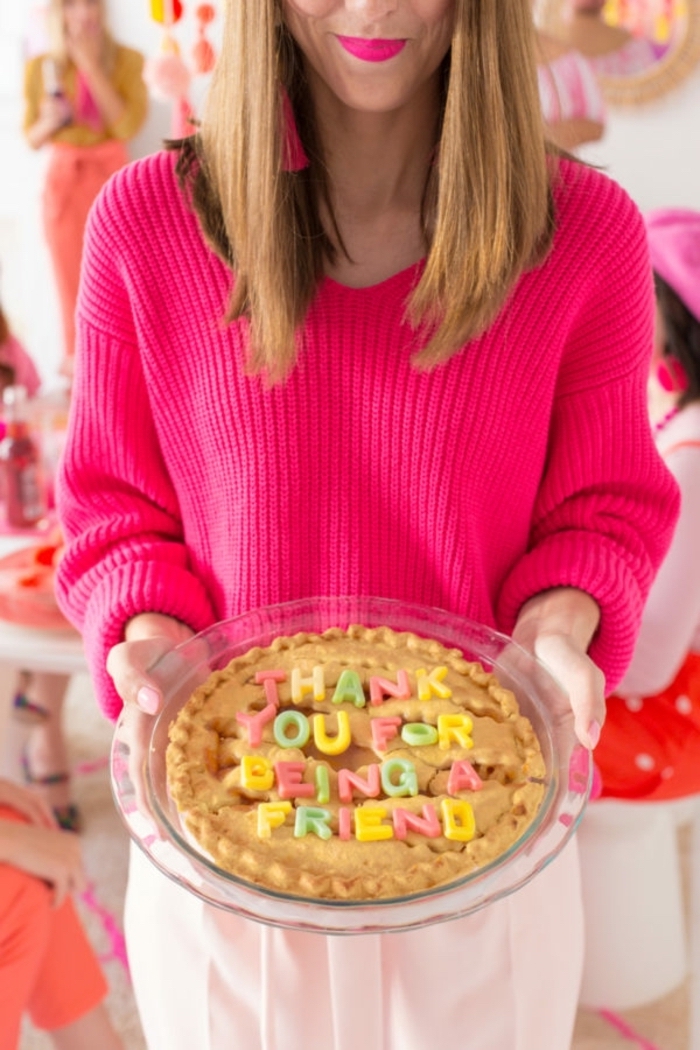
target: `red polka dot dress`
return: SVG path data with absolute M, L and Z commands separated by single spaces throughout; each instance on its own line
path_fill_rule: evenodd
M 602 779 L 602 797 L 650 801 L 670 800 L 700 793 L 700 404 L 693 403 L 668 420 L 657 434 L 658 447 L 681 489 L 681 514 L 672 544 L 650 593 L 633 661 L 617 693 L 609 698 L 605 725 L 595 757 Z

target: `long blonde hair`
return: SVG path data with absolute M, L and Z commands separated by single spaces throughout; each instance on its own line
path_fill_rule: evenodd
M 47 11 L 47 26 L 50 44 L 50 55 L 57 63 L 60 70 L 65 70 L 69 63 L 67 51 L 64 12 L 65 0 L 49 0 Z M 106 71 L 110 71 L 113 65 L 116 45 L 108 27 L 106 5 L 105 0 L 97 0 L 100 12 L 103 40 L 101 62 L 102 66 Z
M 276 0 L 228 0 L 222 45 L 199 136 L 183 147 L 178 170 L 189 189 L 206 237 L 236 274 L 226 319 L 249 316 L 251 337 L 249 369 L 279 379 L 291 369 L 300 343 L 300 330 L 327 263 L 343 245 L 334 223 L 335 244 L 319 217 L 321 201 L 332 216 L 327 174 L 300 51 L 276 14 Z M 426 182 L 422 218 L 428 251 L 423 275 L 406 303 L 406 316 L 416 330 L 418 350 L 414 359 L 418 367 L 429 367 L 449 357 L 492 322 L 521 273 L 544 256 L 551 242 L 553 222 L 549 164 L 537 87 L 531 0 L 455 0 L 455 26 L 451 50 L 444 64 L 442 117 L 435 158 Z M 282 87 L 287 90 L 309 166 L 298 172 L 285 171 L 282 160 L 285 147 Z

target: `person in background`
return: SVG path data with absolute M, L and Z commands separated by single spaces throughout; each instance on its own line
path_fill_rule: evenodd
M 70 894 L 84 890 L 85 882 L 78 838 L 58 829 L 50 812 L 35 792 L 0 778 L 0 1050 L 18 1050 L 22 1017 L 28 1012 L 34 1026 L 47 1032 L 56 1050 L 123 1050 L 123 1043 L 111 1024 L 104 1002 L 108 990 L 103 972 L 76 914 Z
M 194 632 L 253 608 L 316 595 L 368 595 L 433 606 L 502 629 L 540 657 L 568 692 L 578 741 L 594 748 L 604 716 L 605 680 L 614 689 L 631 655 L 644 599 L 677 516 L 677 488 L 654 447 L 646 416 L 645 387 L 652 336 L 651 279 L 643 220 L 617 183 L 547 148 L 539 100 L 531 0 L 228 0 L 221 49 L 200 134 L 127 167 L 106 186 L 90 216 L 78 314 L 80 360 L 56 497 L 67 546 L 57 568 L 58 603 L 81 631 L 100 705 L 114 719 L 125 704 L 138 706 L 145 721 L 163 706 L 151 663 Z M 134 989 L 150 1049 L 259 1050 L 420 1050 L 468 1043 L 470 1050 L 564 1050 L 571 1042 L 584 954 L 576 839 L 521 890 L 469 916 L 411 932 L 334 937 L 269 927 L 214 908 L 169 880 L 133 847 L 125 924 Z
M 657 801 L 681 798 L 700 793 L 700 212 L 679 208 L 653 210 L 646 218 L 657 301 L 655 344 L 649 380 L 650 412 L 657 447 L 681 489 L 681 512 L 673 541 L 650 592 L 632 662 L 615 695 L 608 700 L 608 715 L 596 755 L 604 798 Z
M 29 725 L 30 732 L 23 758 L 24 774 L 28 781 L 36 785 L 51 808 L 60 826 L 67 830 L 78 831 L 80 823 L 79 811 L 71 799 L 69 765 L 62 723 L 64 701 L 69 682 L 69 676 L 51 673 L 23 671 L 19 673 L 14 691 L 13 709 L 16 718 Z M 24 387 L 31 398 L 38 396 L 41 380 L 34 362 L 20 341 L 12 333 L 5 315 L 0 305 L 0 406 L 4 389 L 9 386 L 18 384 Z
M 47 166 L 43 199 L 43 222 L 59 296 L 64 336 L 64 359 L 60 370 L 68 376 L 72 375 L 75 338 L 74 318 L 85 224 L 90 207 L 105 181 L 128 161 L 126 144 L 141 128 L 147 113 L 147 91 L 142 77 L 143 61 L 141 54 L 114 41 L 107 28 L 104 0 L 49 0 L 49 14 L 52 45 L 50 52 L 31 59 L 25 69 L 24 133 L 33 150 L 49 145 L 52 152 Z

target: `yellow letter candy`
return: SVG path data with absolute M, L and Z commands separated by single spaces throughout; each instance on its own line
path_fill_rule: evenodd
M 474 838 L 476 827 L 473 809 L 470 803 L 462 800 L 444 798 L 441 802 L 441 809 L 443 821 L 443 833 L 446 838 L 451 840 L 468 842 Z
M 324 754 L 331 755 L 338 755 L 347 750 L 351 742 L 351 733 L 348 712 L 340 710 L 336 712 L 338 730 L 335 737 L 329 738 L 325 728 L 325 715 L 317 714 L 313 716 L 313 731 L 314 743 L 317 749 Z
M 452 696 L 452 692 L 448 687 L 443 685 L 442 680 L 447 676 L 447 667 L 440 666 L 433 669 L 429 674 L 423 669 L 419 669 L 415 671 L 417 685 L 418 699 L 422 701 L 429 701 L 434 695 L 441 699 L 448 699 Z
M 274 772 L 270 761 L 262 756 L 244 755 L 241 761 L 241 787 L 257 791 L 265 791 L 271 788 L 274 782 Z
M 272 829 L 279 827 L 285 823 L 286 816 L 292 811 L 292 803 L 289 801 L 273 801 L 259 804 L 257 812 L 257 833 L 259 838 L 263 839 L 270 838 Z
M 384 807 L 370 806 L 356 807 L 354 814 L 355 836 L 358 841 L 366 842 L 384 840 L 392 838 L 394 834 L 392 825 L 381 823 L 387 815 L 387 811 Z
M 300 668 L 293 668 L 291 672 L 291 696 L 293 704 L 300 704 L 307 693 L 312 693 L 314 701 L 319 702 L 325 700 L 325 683 L 323 666 L 317 665 L 313 667 L 311 677 L 303 677 Z
M 452 746 L 453 742 L 462 748 L 469 749 L 473 747 L 473 740 L 470 735 L 473 727 L 472 719 L 468 715 L 460 713 L 445 715 L 438 715 L 437 724 L 439 749 L 447 750 Z

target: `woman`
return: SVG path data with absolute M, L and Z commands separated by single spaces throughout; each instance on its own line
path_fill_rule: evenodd
M 681 513 L 671 547 L 659 572 L 646 605 L 632 663 L 609 706 L 610 715 L 597 757 L 602 776 L 602 796 L 658 802 L 700 793 L 700 542 L 700 287 L 700 212 L 676 208 L 653 211 L 646 218 L 657 296 L 656 334 L 649 384 L 651 414 L 657 446 L 681 491 Z
M 138 52 L 114 43 L 107 28 L 103 0 L 51 0 L 49 11 L 52 46 L 51 53 L 34 58 L 26 66 L 24 132 L 33 150 L 50 144 L 51 154 L 46 176 L 43 205 L 44 230 L 50 252 L 61 308 L 64 336 L 63 374 L 71 376 L 75 337 L 74 318 L 85 224 L 89 209 L 105 181 L 128 161 L 126 143 L 136 134 L 146 118 L 147 96 L 142 77 L 143 58 Z
M 629 658 L 645 594 L 677 513 L 675 488 L 654 449 L 645 419 L 644 385 L 651 334 L 651 290 L 643 224 L 623 191 L 600 174 L 547 158 L 538 95 L 529 0 L 467 0 L 232 0 L 200 138 L 130 167 L 109 184 L 92 215 L 79 312 L 80 357 L 59 501 L 68 544 L 57 575 L 61 606 L 82 629 L 101 705 L 112 718 L 126 701 L 154 714 L 163 699 L 147 669 L 158 655 L 214 621 L 257 606 L 315 594 L 361 594 L 424 602 L 505 629 L 538 653 L 569 689 L 579 739 L 593 747 L 603 719 L 604 676 L 616 683 Z M 330 938 L 262 927 L 206 906 L 168 882 L 134 852 L 127 906 L 127 934 L 138 1002 L 150 1047 L 273 1048 L 416 1050 L 469 1037 L 471 1050 L 562 1050 L 570 1041 L 581 967 L 581 914 L 575 844 L 519 893 L 467 919 L 397 936 Z M 638 436 L 633 466 L 611 435 L 623 428 Z
M 652 587 L 645 609 L 632 661 L 616 693 L 607 700 L 608 715 L 596 754 L 603 801 L 588 808 L 580 834 L 588 952 L 582 990 L 587 1004 L 629 1007 L 660 999 L 681 984 L 687 975 L 688 939 L 676 829 L 677 822 L 689 820 L 692 812 L 682 800 L 697 799 L 700 789 L 700 439 L 700 212 L 670 207 L 648 213 L 646 220 L 657 298 L 654 348 L 649 378 L 649 405 L 656 445 L 681 490 L 681 512 L 672 543 Z M 635 893 L 625 893 L 632 879 Z

